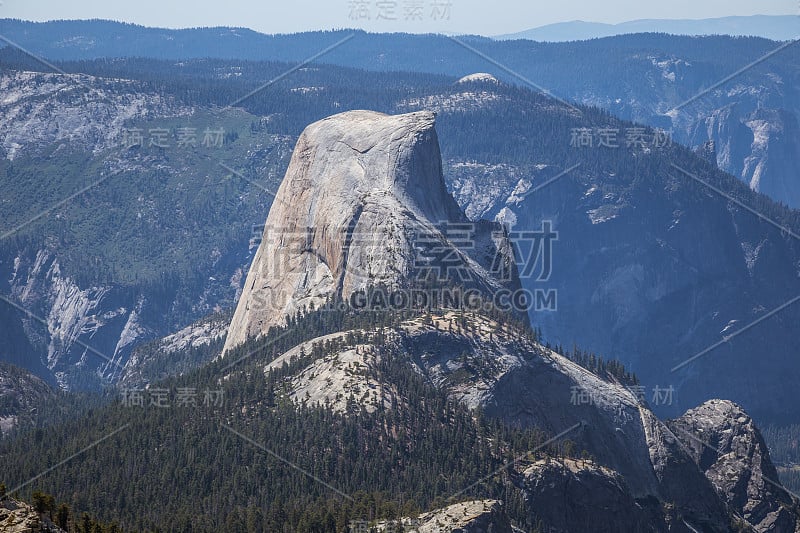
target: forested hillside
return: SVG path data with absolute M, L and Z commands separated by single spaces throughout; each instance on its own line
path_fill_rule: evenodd
M 538 449 L 530 458 L 552 455 L 581 455 L 564 442 L 542 447 L 549 436 L 536 431 L 514 429 L 482 418 L 450 400 L 402 363 L 406 355 L 389 351 L 383 355 L 381 372 L 391 378 L 404 407 L 368 413 L 360 407 L 360 398 L 351 398 L 352 409 L 346 416 L 322 407 L 297 407 L 286 398 L 287 377 L 313 360 L 346 346 L 364 343 L 368 337 L 318 344 L 311 352 L 274 371 L 263 373 L 263 366 L 278 354 L 306 340 L 337 331 L 367 328 L 369 341 L 381 345 L 381 333 L 413 315 L 376 310 L 353 313 L 336 305 L 295 318 L 286 329 L 277 329 L 266 338 L 252 341 L 220 361 L 178 378 L 168 379 L 141 391 L 143 406 L 132 400 L 132 390 L 123 389 L 108 407 L 91 410 L 87 416 L 52 427 L 44 427 L 2 443 L 0 467 L 7 487 L 23 481 L 63 454 L 111 434 L 103 443 L 23 489 L 23 495 L 36 488 L 70 504 L 73 522 L 86 510 L 103 521 L 115 521 L 124 531 L 343 531 L 351 521 L 408 516 L 444 504 L 453 494 L 464 500 L 474 492 L 503 499 L 515 519 L 525 521 L 520 493 L 507 483 L 501 465 L 523 452 Z M 181 402 L 179 393 L 190 389 L 197 394 Z M 466 492 L 460 491 L 486 476 L 491 477 Z M 329 480 L 328 488 L 315 478 Z

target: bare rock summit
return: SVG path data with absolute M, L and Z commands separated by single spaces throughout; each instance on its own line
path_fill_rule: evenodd
M 781 486 L 777 471 L 770 457 L 768 447 L 753 420 L 740 406 L 730 401 L 714 399 L 686 412 L 681 418 L 669 422 L 676 436 L 681 439 L 696 463 L 715 487 L 723 500 L 736 515 L 742 518 L 757 532 L 800 531 L 800 503 Z
M 349 111 L 312 123 L 300 135 L 286 173 L 267 218 L 263 238 L 255 256 L 229 330 L 224 352 L 244 342 L 247 338 L 263 334 L 303 308 L 318 306 L 331 297 L 346 299 L 355 292 L 376 285 L 402 289 L 420 278 L 419 242 L 422 235 L 427 245 L 439 248 L 435 255 L 449 262 L 444 270 L 453 282 L 480 290 L 488 296 L 504 285 L 519 286 L 510 245 L 501 225 L 486 221 L 471 223 L 447 190 L 444 181 L 434 113 L 425 111 L 392 116 L 370 111 Z M 466 244 L 452 236 L 453 227 L 468 235 Z

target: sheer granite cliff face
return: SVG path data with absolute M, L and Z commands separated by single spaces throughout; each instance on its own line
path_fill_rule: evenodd
M 302 308 L 318 305 L 331 296 L 346 298 L 355 291 L 380 284 L 395 288 L 406 286 L 420 274 L 417 249 L 420 236 L 440 250 L 435 253 L 457 267 L 459 280 L 488 294 L 503 285 L 489 272 L 499 256 L 506 269 L 512 267 L 510 247 L 498 224 L 484 221 L 469 225 L 469 246 L 456 246 L 448 229 L 469 222 L 445 187 L 433 112 L 419 112 L 393 116 L 369 111 L 349 111 L 309 125 L 301 135 L 266 222 L 263 238 L 252 264 L 227 337 L 225 351 L 253 336 L 258 336 Z M 515 275 L 505 278 L 517 280 Z

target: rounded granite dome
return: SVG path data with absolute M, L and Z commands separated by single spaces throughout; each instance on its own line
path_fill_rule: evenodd
M 475 73 L 468 75 L 461 78 L 457 81 L 458 84 L 479 82 L 486 83 L 490 83 L 499 84 L 499 80 L 492 75 L 488 73 Z

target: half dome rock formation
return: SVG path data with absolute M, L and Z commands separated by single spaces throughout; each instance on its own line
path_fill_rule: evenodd
M 333 296 L 345 299 L 358 290 L 380 285 L 395 289 L 408 287 L 432 274 L 440 281 L 477 289 L 487 296 L 504 286 L 516 289 L 519 285 L 511 247 L 501 225 L 486 220 L 471 224 L 445 187 L 433 112 L 418 112 L 392 116 L 370 111 L 348 111 L 309 125 L 299 138 L 285 176 L 268 215 L 261 244 L 255 256 L 229 330 L 224 352 L 242 343 L 249 337 L 261 335 L 299 310 L 320 305 Z

